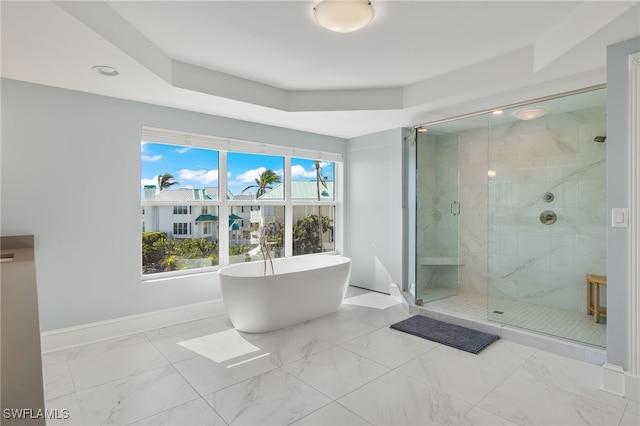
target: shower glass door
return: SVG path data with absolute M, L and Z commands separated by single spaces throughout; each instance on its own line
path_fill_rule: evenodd
M 461 210 L 458 191 L 459 185 L 459 173 L 458 166 L 459 148 L 457 135 L 429 130 L 416 133 L 415 154 L 415 283 L 415 296 L 417 305 L 456 295 L 458 291 L 459 282 L 458 221 Z

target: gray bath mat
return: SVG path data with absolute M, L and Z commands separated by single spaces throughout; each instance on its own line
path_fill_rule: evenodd
M 414 335 L 461 350 L 475 354 L 477 354 L 492 343 L 500 338 L 499 336 L 481 332 L 457 325 L 451 324 L 419 315 L 416 315 L 407 319 L 391 325 L 390 328 Z

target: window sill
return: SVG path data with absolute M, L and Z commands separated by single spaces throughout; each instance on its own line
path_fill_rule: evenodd
M 185 277 L 215 273 L 220 269 L 220 266 L 211 266 L 213 267 L 200 268 L 188 270 L 173 271 L 167 272 L 160 272 L 155 274 L 143 275 L 141 277 L 141 282 L 146 283 L 150 283 Z

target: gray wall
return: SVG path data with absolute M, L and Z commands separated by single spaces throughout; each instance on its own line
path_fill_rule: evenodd
M 140 133 L 142 125 L 196 133 L 334 152 L 345 153 L 346 141 L 341 139 L 146 104 L 4 79 L 2 83 L 1 216 L 0 231 L 2 235 L 34 234 L 41 327 L 45 331 L 221 298 L 216 272 L 153 282 L 140 282 L 141 259 L 140 246 L 141 219 L 140 194 Z
M 640 38 L 636 38 L 609 46 L 607 54 L 607 149 L 608 167 L 607 171 L 608 213 L 608 223 L 611 223 L 611 208 L 628 208 L 630 203 L 629 197 L 630 183 L 629 157 L 630 153 L 629 126 L 629 74 L 628 55 L 640 51 Z M 607 270 L 608 277 L 607 298 L 609 307 L 607 321 L 607 362 L 629 370 L 630 321 L 629 302 L 630 297 L 629 256 L 629 245 L 630 235 L 629 228 L 615 228 L 609 227 L 607 246 L 608 253 Z

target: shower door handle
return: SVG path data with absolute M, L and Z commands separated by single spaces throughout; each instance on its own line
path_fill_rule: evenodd
M 453 201 L 450 205 L 450 211 L 451 215 L 456 216 L 458 216 L 460 213 L 460 203 L 457 201 Z

